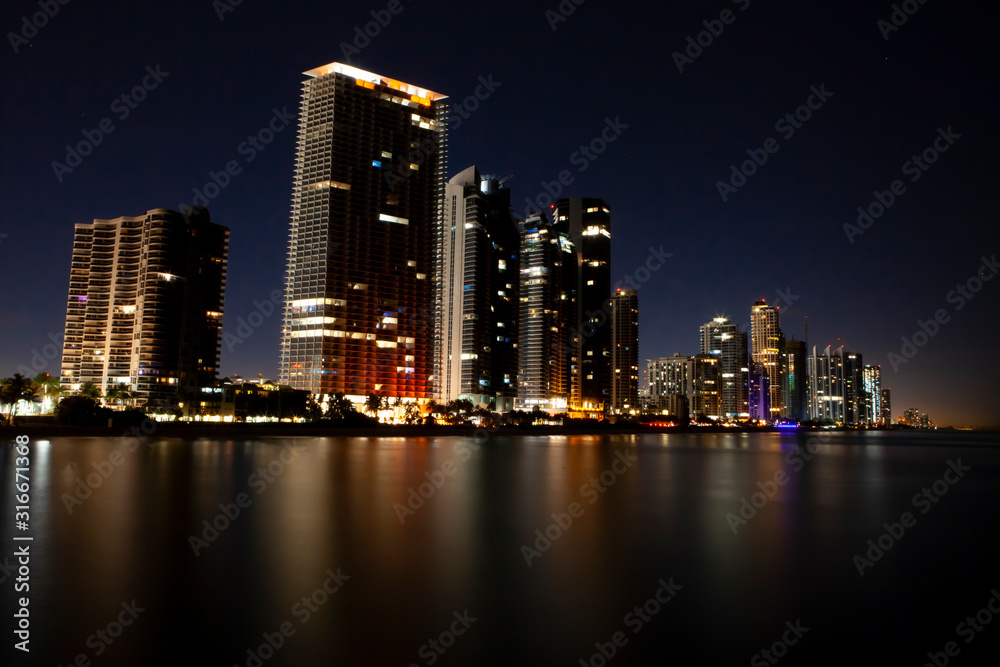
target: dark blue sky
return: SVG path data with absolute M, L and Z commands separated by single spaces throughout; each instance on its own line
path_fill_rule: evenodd
M 559 2 L 461 3 L 403 0 L 401 8 L 350 64 L 465 100 L 485 77 L 500 83 L 451 136 L 450 174 L 476 163 L 483 172 L 507 174 L 519 211 L 564 169 L 574 178 L 563 195 L 604 197 L 613 208 L 613 279 L 633 273 L 660 246 L 673 257 L 640 288 L 641 358 L 697 351 L 697 326 L 720 313 L 746 322 L 752 302 L 787 290 L 797 297 L 782 322 L 787 334 L 802 339 L 802 316 L 809 315 L 809 346 L 845 343 L 883 367 L 883 384 L 892 388 L 894 416 L 915 405 L 941 423 L 997 424 L 999 358 L 991 341 L 998 324 L 1000 280 L 989 282 L 960 310 L 948 293 L 1000 250 L 995 219 L 998 145 L 995 128 L 996 38 L 984 4 L 927 3 L 886 39 L 877 22 L 892 15 L 892 3 L 713 2 L 627 3 L 587 0 L 553 30 L 545 13 Z M 241 171 L 208 203 L 213 220 L 232 229 L 226 316 L 227 331 L 282 283 L 296 131 L 292 123 L 255 155 L 240 144 L 269 124 L 275 109 L 296 113 L 302 72 L 345 57 L 340 47 L 389 2 L 243 2 L 220 21 L 217 2 L 70 2 L 34 34 L 21 20 L 39 11 L 36 2 L 13 0 L 0 11 L 4 135 L 0 193 L 0 270 L 6 290 L 0 305 L 0 376 L 12 373 L 63 328 L 74 223 L 178 206 L 234 159 Z M 274 315 L 232 352 L 223 346 L 222 374 L 276 376 L 280 318 Z M 907 189 L 852 245 L 843 227 L 898 178 Z M 896 373 L 888 355 L 940 308 L 951 319 Z M 724 202 L 716 185 L 771 137 L 778 150 Z M 115 127 L 71 173 L 54 174 L 53 164 L 106 117 Z M 673 55 L 728 8 L 731 23 L 679 73 Z M 903 165 L 949 127 L 960 136 L 914 183 Z M 585 170 L 573 153 L 599 136 L 609 118 L 627 126 Z M 808 102 L 813 85 L 832 93 L 793 134 L 777 121 Z M 144 81 L 152 88 L 134 110 L 114 101 Z M 168 73 L 156 83 L 146 68 Z

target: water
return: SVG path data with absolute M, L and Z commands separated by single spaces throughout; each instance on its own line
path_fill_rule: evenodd
M 3 453 L 3 553 L 13 553 L 12 535 L 30 534 L 30 661 L 13 649 L 14 575 L 2 575 L 4 664 L 71 665 L 81 655 L 93 665 L 581 665 L 668 665 L 770 664 L 760 650 L 786 665 L 923 664 L 953 640 L 960 652 L 953 664 L 975 665 L 1000 645 L 1000 621 L 958 635 L 958 622 L 984 608 L 1000 582 L 995 539 L 1000 496 L 996 491 L 1000 453 L 992 437 L 967 434 L 827 434 L 811 454 L 803 434 L 493 437 L 477 451 L 472 438 L 269 438 L 239 441 L 150 438 L 148 444 L 95 438 L 60 438 L 32 442 L 30 532 L 14 528 L 14 449 Z M 914 516 L 898 539 L 883 535 L 886 553 L 859 572 L 856 560 L 907 510 Z M 936 502 L 916 498 L 960 460 L 967 471 L 949 473 Z

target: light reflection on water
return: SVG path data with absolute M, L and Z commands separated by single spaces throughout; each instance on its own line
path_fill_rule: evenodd
M 870 626 L 887 614 L 899 614 L 894 585 L 913 578 L 942 576 L 940 542 L 964 544 L 963 553 L 978 552 L 968 540 L 989 539 L 969 524 L 971 502 L 979 514 L 998 507 L 990 475 L 970 476 L 898 548 L 903 555 L 879 565 L 871 579 L 859 579 L 850 557 L 909 506 L 911 495 L 938 476 L 954 456 L 996 475 L 997 449 L 962 447 L 989 441 L 931 435 L 910 448 L 899 434 L 823 434 L 814 454 L 797 469 L 789 464 L 811 437 L 792 433 L 675 433 L 613 436 L 495 436 L 478 450 L 472 438 L 259 438 L 247 441 L 152 439 L 130 452 L 127 441 L 61 437 L 32 443 L 32 606 L 37 656 L 53 664 L 68 664 L 80 652 L 95 658 L 86 639 L 134 598 L 147 610 L 100 658 L 100 665 L 246 663 L 246 650 L 289 620 L 297 631 L 265 665 L 426 663 L 417 651 L 464 609 L 479 619 L 441 660 L 443 664 L 575 664 L 622 627 L 623 614 L 653 595 L 659 579 L 673 577 L 684 589 L 615 660 L 628 665 L 669 657 L 699 664 L 745 661 L 787 620 L 802 616 L 841 623 L 835 650 L 815 640 L 816 655 L 850 654 L 852 627 L 860 642 L 876 641 Z M 328 570 L 339 568 L 351 579 L 305 622 L 294 614 L 295 603 L 321 586 Z M 742 500 L 765 490 L 782 470 L 788 478 L 735 534 L 726 514 L 739 513 Z M 65 500 L 115 452 L 125 461 L 68 513 Z M 521 547 L 534 547 L 547 528 L 559 536 L 527 563 Z M 3 494 L 5 544 L 13 531 L 12 493 Z M 252 500 L 235 520 L 221 514 L 242 493 Z M 552 526 L 575 502 L 583 511 L 566 530 Z M 971 585 L 946 589 L 957 599 L 980 593 Z M 984 561 L 963 565 L 966 572 L 997 573 Z M 5 480 L 13 479 L 11 452 L 4 455 Z M 230 524 L 215 535 L 204 523 Z M 630 455 L 638 460 L 622 472 L 619 463 Z M 206 539 L 195 556 L 191 537 Z M 723 626 L 727 642 L 715 640 Z

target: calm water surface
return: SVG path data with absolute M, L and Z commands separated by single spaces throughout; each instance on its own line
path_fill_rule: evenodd
M 15 573 L 2 572 L 4 664 L 69 665 L 81 654 L 94 665 L 605 665 L 617 665 L 692 665 L 771 664 L 759 653 L 766 648 L 788 665 L 922 664 L 952 640 L 962 651 L 950 664 L 978 665 L 1000 645 L 1000 617 L 968 640 L 955 626 L 985 607 L 1000 580 L 996 534 L 999 507 L 1000 451 L 993 436 L 958 434 L 830 434 L 810 454 L 804 434 L 706 434 L 516 437 L 494 436 L 477 450 L 473 438 L 310 438 L 223 440 L 152 438 L 132 451 L 128 441 L 64 437 L 31 442 L 31 658 L 12 650 Z M 14 565 L 14 452 L 6 447 L 3 455 L 2 554 Z M 857 561 L 881 535 L 888 550 L 859 573 Z M 898 539 L 882 535 L 906 511 L 914 518 Z M 959 459 L 967 471 L 945 474 Z M 933 498 L 913 500 L 926 487 Z

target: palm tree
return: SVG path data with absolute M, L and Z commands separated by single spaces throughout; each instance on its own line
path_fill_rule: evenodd
M 420 409 L 418 405 L 415 401 L 404 403 L 404 418 L 407 424 L 409 425 L 419 418 L 420 413 Z
M 388 397 L 383 396 L 372 393 L 367 394 L 366 409 L 370 414 L 373 413 L 377 420 L 379 411 L 388 404 Z
M 118 384 L 113 386 L 106 392 L 105 399 L 117 402 L 119 407 L 123 407 L 130 401 L 138 397 L 138 395 L 130 391 L 130 386 L 123 384 Z
M 102 398 L 102 393 L 100 388 L 92 382 L 88 381 L 82 384 L 78 395 L 89 398 L 98 399 Z
M 39 373 L 32 382 L 35 388 L 35 393 L 40 396 L 43 406 L 51 400 L 57 403 L 60 395 L 65 392 L 65 388 L 60 384 L 59 378 L 51 376 L 47 373 Z
M 0 403 L 6 403 L 10 405 L 9 418 L 11 422 L 16 414 L 18 402 L 22 400 L 32 400 L 35 395 L 35 391 L 31 381 L 21 373 L 16 373 L 11 377 L 0 380 Z

